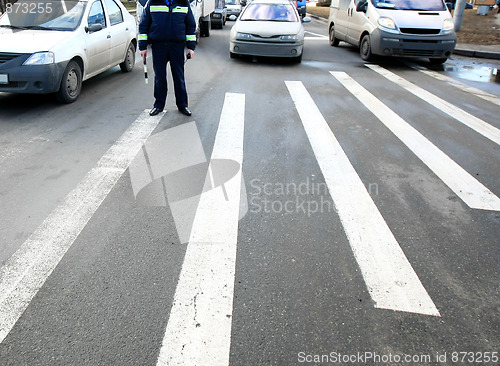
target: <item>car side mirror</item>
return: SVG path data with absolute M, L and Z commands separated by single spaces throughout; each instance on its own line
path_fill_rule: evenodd
M 96 23 L 84 28 L 87 33 L 91 33 L 99 31 L 103 29 L 102 25 L 98 23 Z
M 356 7 L 356 11 L 359 12 L 364 12 L 366 13 L 368 6 L 368 2 L 366 0 L 363 0 L 359 1 Z
M 305 23 L 311 22 L 312 19 L 311 18 L 306 16 L 307 17 L 302 18 L 302 22 Z

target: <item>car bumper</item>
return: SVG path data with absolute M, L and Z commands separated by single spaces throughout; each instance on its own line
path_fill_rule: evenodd
M 230 41 L 230 52 L 235 54 L 259 56 L 278 57 L 297 57 L 301 55 L 303 50 L 303 42 L 299 43 L 273 43 L 269 42 L 263 43 L 258 42 Z
M 232 16 L 230 15 L 235 15 L 237 17 L 240 15 L 241 11 L 242 10 L 231 10 L 227 9 L 227 17 Z
M 371 43 L 372 53 L 377 55 L 403 57 L 418 57 L 441 58 L 446 58 L 450 56 L 456 45 L 457 38 L 455 33 L 447 35 L 433 35 L 423 36 L 417 35 L 395 34 L 376 29 L 371 36 Z
M 22 64 L 30 55 L 21 55 L 13 59 L 0 65 L 0 78 L 3 82 L 0 85 L 0 92 L 21 93 L 39 94 L 56 92 L 59 88 L 62 75 L 68 62 L 66 62 L 44 65 L 27 65 L 23 66 Z

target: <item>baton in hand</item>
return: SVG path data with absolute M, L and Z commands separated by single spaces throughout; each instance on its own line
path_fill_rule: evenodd
M 148 84 L 148 80 L 147 67 L 146 58 L 145 56 L 143 60 L 144 62 L 144 70 L 145 84 Z

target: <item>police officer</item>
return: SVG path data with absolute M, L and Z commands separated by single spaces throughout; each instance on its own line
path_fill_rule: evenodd
M 153 67 L 155 74 L 154 96 L 155 100 L 153 108 L 149 114 L 153 116 L 162 112 L 165 106 L 167 94 L 167 79 L 166 66 L 169 61 L 174 83 L 176 104 L 179 111 L 184 114 L 190 116 L 191 112 L 188 106 L 188 99 L 184 76 L 184 46 L 188 49 L 187 58 L 193 58 L 196 45 L 196 23 L 191 9 L 187 0 L 149 0 L 144 9 L 139 26 L 139 49 L 144 60 L 147 55 L 147 45 L 151 44 L 153 59 Z

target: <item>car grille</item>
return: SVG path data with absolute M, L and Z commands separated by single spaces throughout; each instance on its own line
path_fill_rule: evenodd
M 0 51 L 0 64 L 6 63 L 7 62 L 17 57 L 22 55 L 23 54 L 13 53 L 1 53 Z
M 442 51 L 438 50 L 413 49 L 394 49 L 393 55 L 397 56 L 401 56 L 422 57 L 435 57 L 437 58 L 442 57 L 443 53 Z
M 405 34 L 413 34 L 430 35 L 434 35 L 439 34 L 441 30 L 439 29 L 416 28 L 400 28 L 400 31 Z

